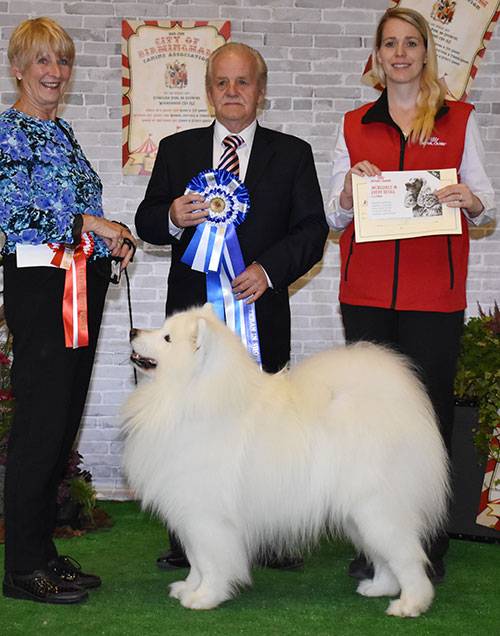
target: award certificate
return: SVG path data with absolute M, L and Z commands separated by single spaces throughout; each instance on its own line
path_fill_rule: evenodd
M 352 175 L 353 185 L 354 217 L 356 242 L 362 242 L 410 238 L 433 235 L 462 234 L 460 208 L 451 208 L 438 202 L 434 192 L 442 187 L 457 183 L 456 168 L 444 170 L 429 170 L 384 172 L 379 176 L 371 177 Z

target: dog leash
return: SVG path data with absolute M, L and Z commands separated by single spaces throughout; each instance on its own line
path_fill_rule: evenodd
M 112 257 L 108 259 L 103 259 L 109 261 L 109 269 L 99 271 L 99 273 L 111 283 L 115 285 L 119 285 L 121 281 L 121 276 L 124 272 L 126 283 L 128 312 L 129 320 L 129 328 L 133 329 L 133 319 L 131 295 L 130 281 L 127 269 L 121 270 L 120 266 L 122 261 L 121 257 Z M 139 384 L 138 383 L 136 367 L 133 367 L 135 385 Z
M 130 282 L 128 272 L 126 267 L 124 271 L 125 273 L 126 284 L 127 290 L 127 301 L 128 307 L 129 319 L 130 331 L 133 327 L 133 317 L 132 310 L 131 295 Z M 139 384 L 138 383 L 136 366 L 133 366 L 134 380 L 135 385 Z
M 122 260 L 120 257 L 112 257 L 110 261 L 111 267 L 110 281 L 115 284 L 120 284 L 122 270 L 125 274 L 127 293 L 127 300 L 130 331 L 133 327 L 133 319 L 130 282 L 127 267 L 123 270 L 120 269 L 120 265 Z M 123 243 L 133 250 L 133 254 L 129 262 L 132 262 L 136 251 L 136 247 L 128 237 L 123 239 Z M 130 232 L 129 227 L 123 222 L 114 220 L 113 223 L 119 224 Z M 137 372 L 135 366 L 133 367 L 134 379 L 134 384 L 138 385 Z

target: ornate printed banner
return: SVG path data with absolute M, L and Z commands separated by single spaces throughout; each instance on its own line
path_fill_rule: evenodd
M 227 42 L 230 37 L 230 22 L 219 21 L 213 22 L 202 21 L 190 22 L 162 21 L 154 20 L 142 21 L 122 20 L 122 92 L 123 130 L 122 163 L 124 174 L 149 174 L 152 169 L 160 140 L 166 136 L 181 130 L 198 126 L 208 125 L 212 120 L 205 94 L 205 74 L 206 62 L 212 51 Z
M 428 21 L 434 37 L 438 61 L 439 75 L 447 88 L 447 98 L 459 101 L 466 98 L 488 43 L 491 38 L 494 25 L 499 16 L 500 0 L 394 0 L 389 3 L 388 9 L 399 7 L 414 9 L 422 14 Z M 370 56 L 362 77 L 363 82 L 371 86 L 381 89 L 372 71 L 372 61 Z
M 500 462 L 493 458 L 489 458 L 486 465 L 480 502 L 476 523 L 499 531 L 499 539 L 500 537 Z M 494 437 L 491 443 L 492 450 L 500 448 L 500 428 L 494 429 Z

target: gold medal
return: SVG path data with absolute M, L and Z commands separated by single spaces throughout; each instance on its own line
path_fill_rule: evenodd
M 226 207 L 226 203 L 224 199 L 220 197 L 214 197 L 210 202 L 210 209 L 214 214 L 218 214 L 219 215 L 223 213 Z

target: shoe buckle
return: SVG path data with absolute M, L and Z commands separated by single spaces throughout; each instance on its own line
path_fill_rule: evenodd
M 56 585 L 55 587 L 46 577 L 38 576 L 33 579 L 33 587 L 36 594 L 44 598 L 45 598 L 52 592 L 57 594 L 59 590 Z

